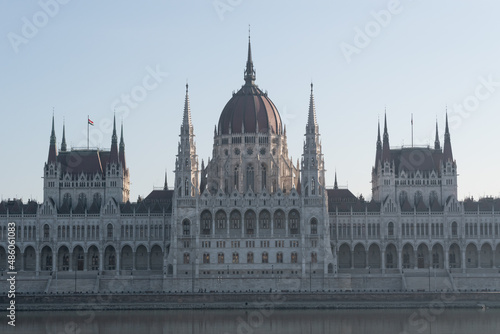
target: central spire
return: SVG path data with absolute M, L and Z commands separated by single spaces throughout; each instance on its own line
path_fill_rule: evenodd
M 189 99 L 188 88 L 189 87 L 187 83 L 186 84 L 185 102 L 183 116 L 183 120 L 181 128 L 181 133 L 184 134 L 191 134 L 193 133 L 193 129 L 191 117 L 190 103 Z
M 254 85 L 256 77 L 254 67 L 253 69 L 253 64 L 251 50 L 250 30 L 249 29 L 248 44 L 248 54 L 244 78 L 246 85 Z
M 311 83 L 310 101 L 309 108 L 308 117 L 308 121 L 306 127 L 306 132 L 309 133 L 318 133 L 318 127 L 316 117 L 316 113 L 314 100 L 313 89 L 313 83 Z

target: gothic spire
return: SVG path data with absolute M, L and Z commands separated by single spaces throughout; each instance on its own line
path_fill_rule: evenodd
M 48 160 L 49 164 L 51 162 L 56 162 L 57 153 L 56 140 L 55 130 L 54 123 L 54 115 L 53 113 L 52 122 L 52 128 L 51 132 L 49 149 Z
M 246 85 L 254 85 L 255 80 L 256 78 L 255 71 L 253 65 L 251 49 L 250 32 L 249 30 L 248 51 L 248 53 L 246 66 L 244 78 Z
M 435 142 L 434 148 L 435 150 L 439 150 L 441 149 L 440 144 L 438 132 L 438 123 L 436 119 L 436 125 Z
M 385 112 L 384 114 L 384 128 L 383 139 L 382 154 L 382 158 L 383 162 L 388 161 L 390 162 L 391 158 L 390 151 L 389 138 L 387 126 L 387 117 Z
M 335 170 L 335 176 L 334 185 L 334 189 L 338 189 L 337 177 L 337 173 Z
M 67 150 L 67 147 L 65 135 L 65 124 L 63 121 L 63 131 L 62 136 L 61 151 L 64 152 Z
M 123 122 L 122 120 L 121 127 L 121 131 L 119 147 L 119 160 L 122 165 L 124 170 L 126 169 L 125 150 L 125 146 L 123 132 Z
M 443 154 L 444 162 L 451 161 L 453 161 L 453 157 L 449 130 L 448 121 L 448 116 L 446 112 L 445 134 L 444 137 L 444 143 Z
M 111 147 L 110 158 L 110 162 L 118 162 L 118 146 L 117 148 L 118 143 L 116 129 L 116 117 L 114 114 L 113 126 L 113 130 Z
M 314 100 L 313 89 L 313 83 L 311 83 L 310 101 L 308 115 L 308 119 L 306 127 L 306 133 L 310 133 L 317 134 L 319 130 L 318 127 L 316 117 L 316 113 Z
M 378 120 L 378 132 L 376 146 L 376 155 L 375 166 L 373 167 L 377 168 L 379 162 L 382 157 L 382 144 L 380 130 L 380 120 Z
M 188 92 L 188 84 L 186 83 L 185 103 L 184 107 L 183 120 L 181 128 L 181 134 L 193 134 L 193 127 L 191 119 L 191 114 L 189 97 Z
M 168 190 L 168 183 L 167 174 L 167 170 L 165 170 L 165 175 L 164 186 L 164 190 Z

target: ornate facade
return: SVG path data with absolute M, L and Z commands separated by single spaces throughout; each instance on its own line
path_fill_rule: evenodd
M 134 273 L 160 279 L 163 289 L 176 286 L 184 288 L 187 277 L 199 287 L 221 288 L 221 279 L 227 279 L 243 289 L 247 283 L 255 287 L 277 277 L 297 281 L 296 289 L 304 288 L 303 281 L 318 287 L 381 286 L 398 282 L 397 288 L 405 289 L 416 285 L 411 278 L 434 269 L 434 275 L 444 275 L 452 288 L 468 286 L 467 275 L 479 274 L 493 278 L 500 265 L 500 199 L 489 199 L 457 201 L 457 165 L 452 153 L 450 133 L 446 119 L 443 149 L 440 143 L 437 124 L 434 147 L 412 147 L 390 148 L 386 117 L 382 138 L 379 124 L 374 165 L 372 169 L 372 198 L 369 202 L 336 185 L 332 188 L 325 187 L 325 169 L 312 85 L 301 161 L 294 163 L 288 154 L 286 128 L 274 103 L 255 83 L 256 78 L 249 41 L 244 83 L 224 107 L 214 131 L 212 156 L 206 163 L 198 161 L 187 86 L 175 168 L 174 187 L 153 190 L 146 198 L 135 203 L 129 201 L 129 171 L 126 166 L 123 126 L 119 145 L 115 123 L 109 151 L 86 149 L 67 150 L 64 126 L 62 142 L 58 153 L 53 118 L 48 157 L 44 167 L 44 199 L 42 203 L 9 200 L 0 203 L 0 270 L 7 271 L 7 222 L 16 222 L 16 267 L 19 272 L 36 277 L 50 276 L 55 272 L 85 272 L 90 275 L 133 279 Z M 492 284 L 500 288 L 496 278 Z M 373 276 L 373 283 L 364 280 Z

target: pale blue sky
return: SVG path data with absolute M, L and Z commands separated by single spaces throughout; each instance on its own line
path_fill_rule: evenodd
M 105 123 L 113 117 L 113 105 L 124 124 L 127 161 L 131 177 L 131 199 L 135 201 L 138 195 L 146 196 L 154 186 L 162 186 L 165 168 L 171 185 L 184 99 L 185 81 L 189 80 L 192 115 L 200 161 L 211 156 L 214 127 L 225 104 L 243 83 L 243 71 L 246 59 L 248 24 L 252 25 L 252 50 L 259 88 L 268 91 L 287 126 L 289 150 L 295 161 L 300 156 L 309 100 L 309 84 L 313 79 L 317 112 L 326 164 L 328 185 L 332 185 L 336 168 L 340 185 L 349 187 L 354 194 L 371 197 L 370 180 L 375 151 L 377 120 L 387 110 L 391 146 L 411 145 L 410 116 L 414 115 L 414 143 L 420 145 L 433 144 L 436 117 L 443 142 L 445 105 L 448 105 L 453 149 L 459 172 L 459 198 L 469 196 L 500 195 L 497 148 L 500 98 L 500 57 L 498 16 L 500 5 L 499 1 L 400 1 L 398 6 L 389 1 L 252 1 L 244 0 L 196 1 L 70 1 L 55 8 L 52 1 L 3 1 L 0 5 L 0 84 L 2 101 L 0 108 L 4 121 L 1 133 L 0 195 L 3 199 L 15 197 L 42 199 L 42 170 L 48 151 L 52 110 L 54 106 L 58 146 L 61 142 L 63 117 L 66 123 L 66 138 L 69 146 L 79 146 L 86 141 L 86 114 L 97 124 L 91 130 L 93 146 L 110 148 L 111 134 Z M 157 81 L 149 80 L 146 96 L 126 112 L 121 95 L 141 92 L 144 78 L 155 69 L 161 71 Z M 377 24 L 374 14 L 389 8 L 393 11 L 389 19 Z M 356 52 L 346 57 L 342 51 L 348 45 L 356 48 Z M 370 41 L 356 35 L 368 29 Z M 466 110 L 459 112 L 457 104 L 466 104 Z M 37 31 L 29 31 L 28 26 L 37 23 Z M 43 6 L 51 15 L 41 13 Z

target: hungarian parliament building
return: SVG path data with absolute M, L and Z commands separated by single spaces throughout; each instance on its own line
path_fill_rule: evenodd
M 172 188 L 153 189 L 149 195 L 130 203 L 130 173 L 126 163 L 123 124 L 119 140 L 115 121 L 109 150 L 91 149 L 68 149 L 63 126 L 61 144 L 57 143 L 53 117 L 48 156 L 43 168 L 43 202 L 14 200 L 3 200 L 0 204 L 0 272 L 8 272 L 8 222 L 16 225 L 15 267 L 21 281 L 26 280 L 26 290 L 48 292 L 65 291 L 64 280 L 75 276 L 75 290 L 101 291 L 138 290 L 279 290 L 391 288 L 403 290 L 481 288 L 500 289 L 500 199 L 492 198 L 457 200 L 457 165 L 454 159 L 447 117 L 444 129 L 444 138 L 440 138 L 437 123 L 434 146 L 390 148 L 387 117 L 379 124 L 371 173 L 372 194 L 370 202 L 337 185 L 327 189 L 325 183 L 325 168 L 312 84 L 301 160 L 292 161 L 288 153 L 286 128 L 274 103 L 255 83 L 256 78 L 249 41 L 244 83 L 223 108 L 214 131 L 212 155 L 206 163 L 198 160 L 187 85 Z

